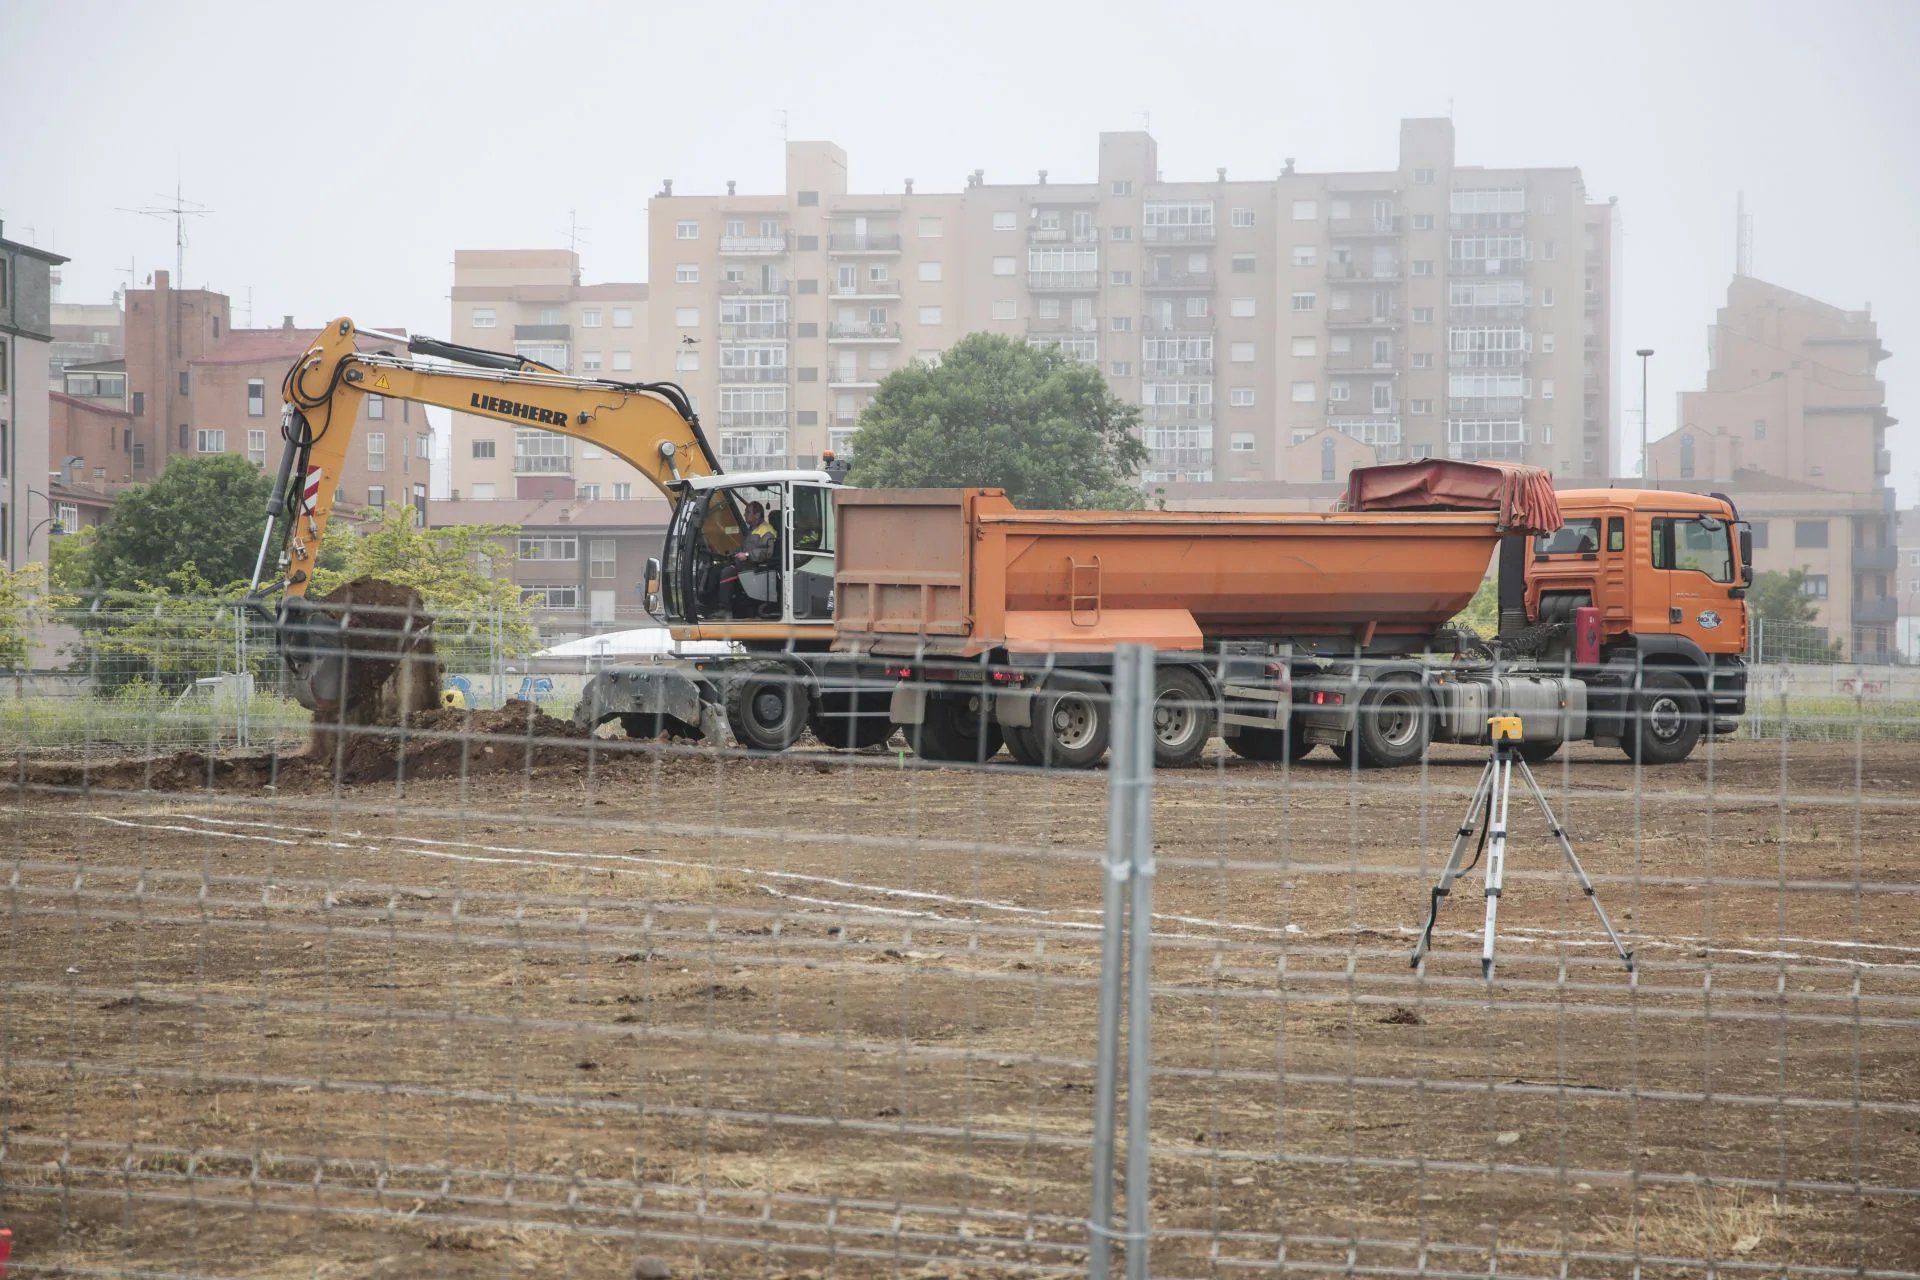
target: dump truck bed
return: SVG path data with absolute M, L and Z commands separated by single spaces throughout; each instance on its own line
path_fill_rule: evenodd
M 855 652 L 972 656 L 1003 648 L 1011 654 L 1099 653 L 1125 642 L 1147 642 L 1165 650 L 1199 650 L 1215 639 L 1338 635 L 1368 646 L 1385 637 L 1424 637 L 1463 609 L 1481 583 L 1499 536 L 1559 518 L 1540 509 L 1537 489 L 1525 517 L 1517 516 L 1510 494 L 1489 490 L 1489 510 L 1344 510 L 1316 513 L 1226 513 L 1018 511 L 998 489 L 844 490 L 837 493 L 836 647 Z

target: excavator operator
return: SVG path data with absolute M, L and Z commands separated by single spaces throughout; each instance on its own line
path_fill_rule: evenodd
M 743 510 L 746 533 L 721 579 L 722 593 L 734 618 L 777 616 L 780 610 L 778 534 L 763 503 L 754 500 L 746 503 Z

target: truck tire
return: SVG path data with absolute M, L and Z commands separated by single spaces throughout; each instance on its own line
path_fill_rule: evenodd
M 785 751 L 797 741 L 805 727 L 809 698 L 804 679 L 799 672 L 774 658 L 749 661 L 727 682 L 723 709 L 734 738 L 749 751 L 774 753 Z
M 1043 764 L 1041 754 L 1033 745 L 1030 728 L 1022 726 L 1007 725 L 1001 727 L 1006 749 L 1016 764 L 1028 767 L 1039 767 Z
M 813 702 L 808 711 L 807 724 L 816 739 L 828 747 L 843 750 L 856 750 L 877 746 L 887 741 L 896 727 L 886 716 L 884 702 L 874 706 L 873 694 L 863 699 L 860 694 L 836 693 L 823 696 Z M 883 714 L 853 714 L 856 707 L 870 712 L 878 710 Z M 870 705 L 861 708 L 862 701 Z
M 677 738 L 698 739 L 702 737 L 702 730 L 696 725 L 689 725 L 675 717 L 659 713 L 631 712 L 621 714 L 618 718 L 626 737 L 630 739 L 648 741 L 658 739 L 663 733 Z
M 1538 740 L 1531 742 L 1523 741 L 1517 749 L 1518 755 L 1530 765 L 1543 764 L 1556 757 L 1564 743 L 1557 741 L 1547 742 Z
M 1110 735 L 1110 693 L 1104 683 L 1092 677 L 1073 673 L 1054 673 L 1035 697 L 1033 722 L 1027 733 L 1043 767 L 1090 768 L 1105 754 Z
M 927 697 L 922 724 L 909 727 L 907 735 L 916 755 L 931 761 L 962 763 L 984 763 L 998 753 L 1003 741 L 1001 728 L 977 704 L 977 698 L 959 694 L 934 694 Z
M 1642 765 L 1665 765 L 1678 763 L 1688 758 L 1701 737 L 1702 725 L 1698 693 L 1679 672 L 1651 669 L 1643 672 L 1640 691 L 1634 703 L 1634 721 L 1622 742 L 1622 751 Z
M 1293 717 L 1285 729 L 1265 729 L 1241 727 L 1237 735 L 1225 738 L 1228 749 L 1245 759 L 1264 762 L 1297 761 L 1312 751 L 1313 744 L 1306 741 L 1297 717 Z
M 1357 725 L 1349 740 L 1356 746 L 1361 766 L 1372 768 L 1396 768 L 1415 764 L 1422 758 L 1428 745 L 1430 713 L 1425 691 L 1411 678 L 1387 677 L 1369 687 L 1360 700 Z
M 1189 667 L 1171 666 L 1162 668 L 1156 673 L 1153 714 L 1155 767 L 1181 769 L 1199 760 L 1214 732 L 1213 694 L 1206 681 Z

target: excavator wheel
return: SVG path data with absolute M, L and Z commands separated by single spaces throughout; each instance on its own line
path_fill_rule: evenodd
M 809 692 L 801 674 L 776 658 L 765 658 L 748 662 L 727 681 L 723 708 L 734 738 L 748 751 L 774 753 L 786 751 L 798 740 L 806 726 Z

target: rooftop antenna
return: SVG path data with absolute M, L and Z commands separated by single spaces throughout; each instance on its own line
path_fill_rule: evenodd
M 1151 114 L 1149 109 L 1143 109 L 1141 112 L 1142 128 L 1142 132 L 1151 133 Z
M 185 221 L 187 217 L 206 216 L 214 211 L 183 198 L 181 187 L 178 178 L 171 205 L 129 209 L 123 208 L 119 211 L 157 218 L 172 218 L 175 226 L 176 240 L 176 263 L 173 284 L 176 290 L 186 287 L 184 277 L 184 250 L 186 246 Z
M 252 288 L 249 284 L 246 288 L 246 324 L 244 327 L 251 329 L 253 326 L 253 313 Z
M 783 145 L 789 141 L 789 114 L 786 108 L 777 109 Z
M 1746 210 L 1743 190 L 1737 196 L 1736 229 L 1736 274 L 1742 276 L 1752 276 L 1752 217 Z
M 576 209 L 570 207 L 567 237 L 569 252 L 575 256 L 575 271 L 572 283 L 577 286 L 581 284 L 578 269 L 578 250 L 581 245 L 587 242 L 582 232 L 588 229 L 581 226 L 578 221 Z

